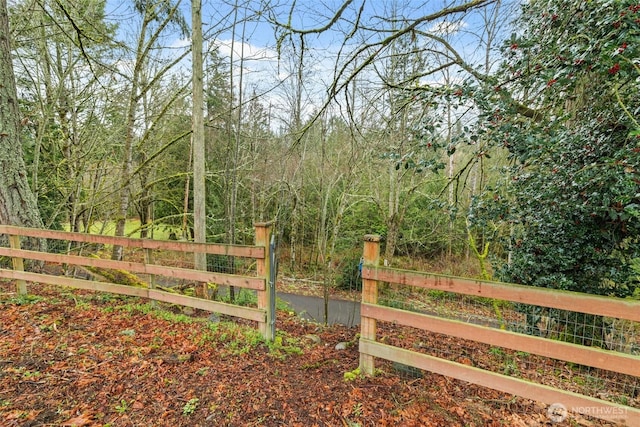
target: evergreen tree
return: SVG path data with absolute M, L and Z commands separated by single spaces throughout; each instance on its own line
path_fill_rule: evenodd
M 12 62 L 8 14 L 6 0 L 0 0 L 0 168 L 2 172 L 0 176 L 0 223 L 41 228 L 42 224 L 35 197 L 28 183 L 20 135 L 20 125 L 18 100 Z

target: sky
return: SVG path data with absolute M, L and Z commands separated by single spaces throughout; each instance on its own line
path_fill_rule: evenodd
M 287 36 L 282 28 L 274 29 L 273 21 L 290 25 L 295 29 L 307 31 L 326 27 L 343 4 L 343 0 L 298 0 L 294 3 L 290 0 L 269 0 L 272 7 L 267 13 L 263 5 L 266 0 L 202 0 L 203 29 L 206 39 L 204 49 L 218 48 L 220 54 L 229 58 L 233 39 L 235 61 L 243 57 L 243 84 L 245 92 L 263 94 L 268 103 L 286 103 L 293 83 L 292 76 L 291 41 L 295 42 L 299 50 L 300 37 L 296 35 Z M 306 96 L 306 114 L 318 108 L 326 97 L 326 89 L 333 81 L 337 62 L 349 57 L 348 53 L 364 43 L 374 43 L 388 36 L 395 25 L 389 20 L 393 16 L 408 19 L 413 19 L 434 13 L 448 6 L 464 2 L 460 0 L 352 0 L 338 21 L 325 31 L 305 35 L 307 81 Z M 484 46 L 478 41 L 483 35 L 484 24 L 494 10 L 492 5 L 487 9 L 446 20 L 438 19 L 423 25 L 417 29 L 445 38 L 466 58 L 474 62 L 484 61 Z M 107 0 L 107 19 L 119 24 L 119 38 L 131 41 L 136 28 L 136 21 L 130 0 Z M 190 45 L 190 40 L 176 31 L 170 31 L 160 43 L 167 48 L 168 55 L 177 55 Z M 179 6 L 187 22 L 191 27 L 191 1 L 183 0 Z M 361 26 L 367 29 L 350 35 L 345 45 L 345 38 L 351 31 L 358 15 Z M 182 72 L 188 74 L 190 66 L 190 55 L 181 64 Z M 516 0 L 501 1 L 503 13 L 510 5 L 520 3 Z M 499 28 L 506 28 L 506 17 L 500 17 Z M 433 84 L 444 77 L 432 75 L 429 82 Z M 235 82 L 240 81 L 237 73 Z M 282 42 L 278 45 L 278 36 Z

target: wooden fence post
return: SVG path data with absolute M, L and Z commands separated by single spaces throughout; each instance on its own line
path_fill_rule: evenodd
M 153 264 L 154 260 L 153 253 L 153 249 L 149 248 L 145 248 L 145 264 L 150 265 L 148 264 Z M 154 289 L 156 288 L 155 283 L 155 275 L 153 274 L 148 274 L 149 285 L 149 289 Z M 150 303 L 152 307 L 156 307 L 157 305 L 156 301 L 152 299 Z
M 366 235 L 364 238 L 363 265 L 378 266 L 380 255 L 380 236 L 376 235 Z M 362 279 L 362 303 L 377 304 L 378 300 L 378 281 L 370 279 Z M 376 340 L 377 328 L 376 318 L 361 316 L 361 338 L 374 341 Z M 360 369 L 366 375 L 373 375 L 375 367 L 374 357 L 366 354 L 360 353 Z
M 266 317 L 264 322 L 259 322 L 258 327 L 260 332 L 266 340 L 271 341 L 274 339 L 270 325 L 275 315 L 272 311 L 271 296 L 268 287 L 271 272 L 270 251 L 271 223 L 257 223 L 254 225 L 255 229 L 255 245 L 260 246 L 265 248 L 265 255 L 264 259 L 257 259 L 257 269 L 256 267 L 257 276 L 265 279 L 265 289 L 257 291 L 257 302 L 258 308 L 266 310 Z
M 18 271 L 24 271 L 24 262 L 23 258 L 12 256 L 13 270 Z M 21 249 L 20 236 L 18 235 L 10 235 L 9 238 L 11 248 L 17 250 Z M 27 288 L 25 280 L 16 280 L 16 286 L 18 295 L 27 295 Z

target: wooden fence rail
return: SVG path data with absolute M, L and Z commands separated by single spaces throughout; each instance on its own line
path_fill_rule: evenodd
M 559 404 L 564 408 L 610 421 L 622 422 L 630 426 L 640 426 L 640 409 L 634 408 L 520 379 L 436 357 L 376 342 L 378 320 L 500 347 L 607 370 L 640 378 L 640 357 L 634 355 L 575 344 L 494 328 L 378 305 L 378 281 L 454 293 L 515 302 L 640 322 L 640 301 L 597 296 L 579 293 L 518 285 L 453 277 L 435 274 L 379 267 L 379 236 L 365 235 L 362 273 L 363 287 L 361 314 L 360 367 L 365 374 L 373 376 L 376 357 L 422 369 L 545 403 L 549 405 Z
M 27 294 L 27 282 L 35 282 L 142 297 L 242 318 L 258 322 L 258 328 L 266 339 L 273 340 L 271 329 L 268 327 L 275 315 L 270 308 L 271 297 L 266 285 L 270 272 L 269 253 L 270 223 L 259 223 L 255 225 L 256 239 L 254 246 L 165 241 L 98 235 L 0 225 L 0 235 L 7 235 L 11 247 L 0 247 L 0 256 L 11 257 L 13 269 L 0 268 L 0 278 L 15 280 L 18 294 Z M 200 253 L 242 257 L 256 259 L 256 276 L 248 276 L 164 266 L 145 262 L 122 261 L 71 254 L 61 254 L 21 249 L 21 241 L 23 237 L 60 240 L 72 242 L 95 244 L 118 245 L 128 248 L 146 249 L 146 260 L 155 258 L 150 254 L 154 250 L 160 250 L 187 253 Z M 148 289 L 101 281 L 80 279 L 35 272 L 24 271 L 24 259 L 77 266 L 121 270 L 133 273 L 145 274 L 204 283 L 209 282 L 224 285 L 250 289 L 257 292 L 258 308 L 246 307 L 162 291 L 154 288 L 152 279 Z

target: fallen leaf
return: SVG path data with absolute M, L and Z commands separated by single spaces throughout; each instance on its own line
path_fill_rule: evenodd
M 63 426 L 76 427 L 80 427 L 90 425 L 92 424 L 91 416 L 89 415 L 83 414 L 79 416 L 71 419 L 64 423 L 63 422 Z

